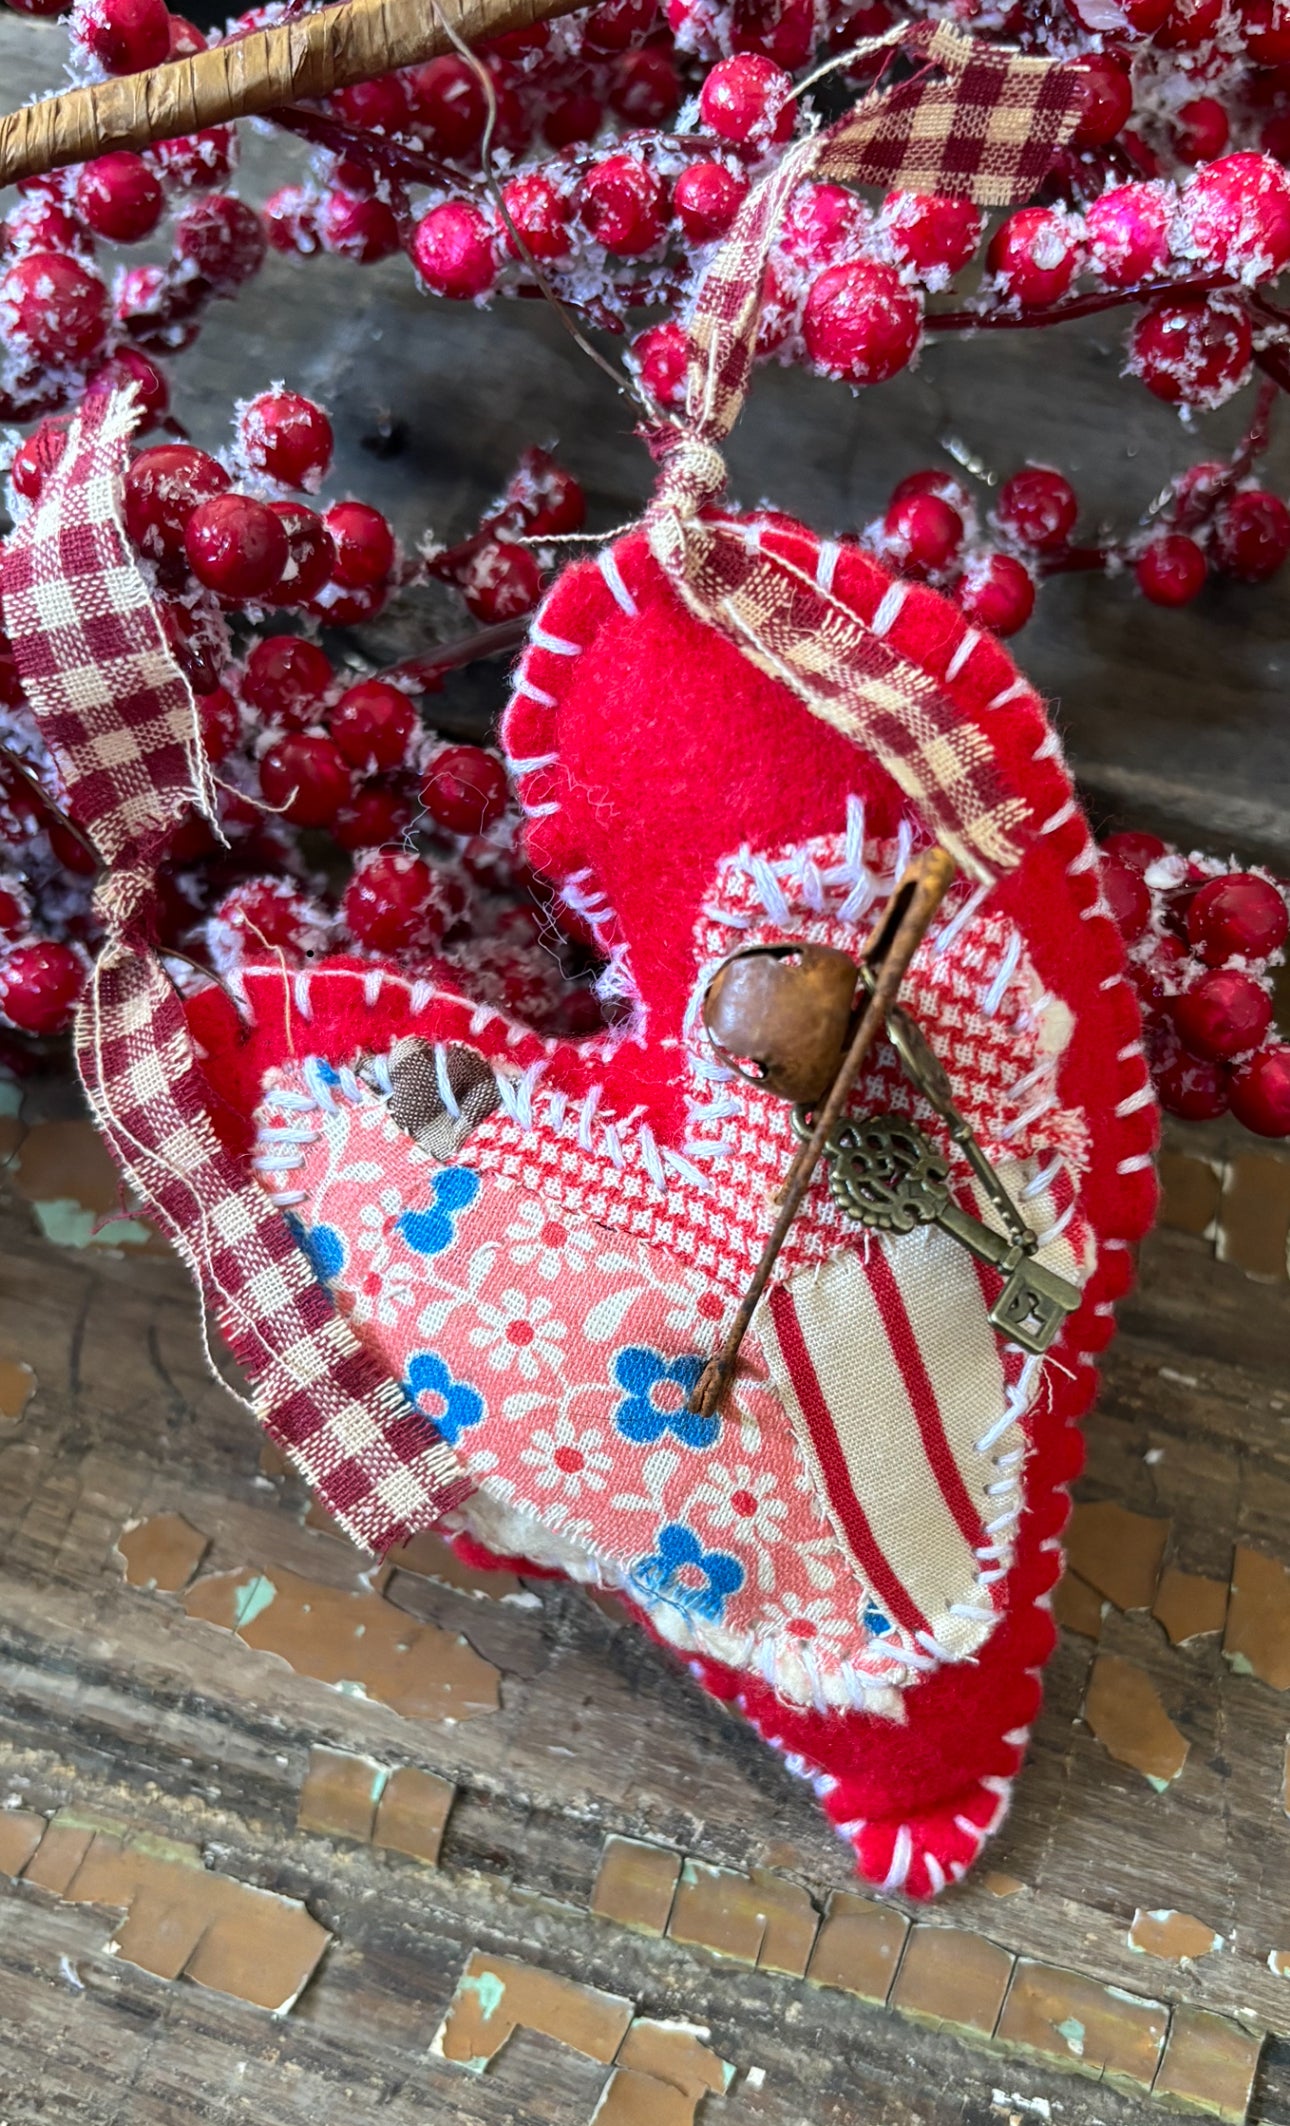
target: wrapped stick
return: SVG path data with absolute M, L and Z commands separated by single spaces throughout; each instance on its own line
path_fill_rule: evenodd
M 160 67 L 65 91 L 0 118 L 0 186 L 120 149 L 138 149 L 240 117 L 266 113 L 300 99 L 319 98 L 341 88 L 476 42 L 532 27 L 538 21 L 574 10 L 586 0 L 421 0 L 344 0 Z

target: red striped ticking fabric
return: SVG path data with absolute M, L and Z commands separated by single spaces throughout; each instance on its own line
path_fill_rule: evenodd
M 987 1638 L 997 1616 L 980 1582 L 1000 1506 L 988 1493 L 997 1468 L 977 1444 L 1004 1412 L 1008 1390 L 998 1341 L 986 1318 L 976 1265 L 955 1240 L 932 1228 L 891 1243 L 878 1241 L 849 1250 L 775 1288 L 754 1319 L 774 1381 L 829 1506 L 831 1520 L 890 1619 L 929 1650 L 960 1661 Z

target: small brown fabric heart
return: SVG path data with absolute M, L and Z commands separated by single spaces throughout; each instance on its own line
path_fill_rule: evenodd
M 500 1104 L 492 1069 L 477 1052 L 461 1044 L 432 1044 L 410 1036 L 398 1042 L 390 1053 L 389 1068 L 392 1094 L 388 1108 L 394 1121 L 424 1150 L 441 1163 L 451 1162 L 473 1129 Z

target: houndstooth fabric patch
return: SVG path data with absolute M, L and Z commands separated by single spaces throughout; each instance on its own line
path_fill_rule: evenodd
M 966 727 L 944 692 L 819 586 L 742 527 L 707 513 L 726 487 L 720 446 L 735 424 L 749 386 L 769 252 L 789 201 L 804 180 L 819 178 L 963 195 L 987 206 L 1026 198 L 1078 121 L 1082 96 L 1069 68 L 964 39 L 945 26 L 922 24 L 867 43 L 861 52 L 901 51 L 920 63 L 910 79 L 866 98 L 834 125 L 799 141 L 750 193 L 698 288 L 688 325 L 689 354 L 684 423 L 655 432 L 652 443 L 663 462 L 659 486 L 644 520 L 652 551 L 690 610 L 723 634 L 766 673 L 790 686 L 816 714 L 877 755 L 961 865 L 977 878 L 996 878 L 1019 860 L 1015 837 L 1026 809 L 1006 789 L 984 737 Z
M 472 1487 L 455 1453 L 354 1336 L 285 1219 L 223 1149 L 216 1136 L 182 1005 L 152 949 L 155 882 L 150 864 L 171 825 L 204 796 L 192 691 L 165 647 L 150 594 L 120 529 L 117 498 L 132 421 L 128 395 L 92 395 L 72 423 L 61 463 L 5 551 L 4 615 L 27 698 L 58 761 L 71 807 L 110 864 L 97 899 L 108 932 L 76 1030 L 77 1062 L 98 1122 L 122 1171 L 187 1262 L 256 1392 L 257 1414 L 358 1542 L 381 1550 L 458 1504 Z

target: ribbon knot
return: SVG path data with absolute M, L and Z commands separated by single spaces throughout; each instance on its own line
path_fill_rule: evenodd
M 663 456 L 652 507 L 661 513 L 675 516 L 687 524 L 720 498 L 725 490 L 728 476 L 724 458 L 715 445 L 693 430 L 681 429 Z

